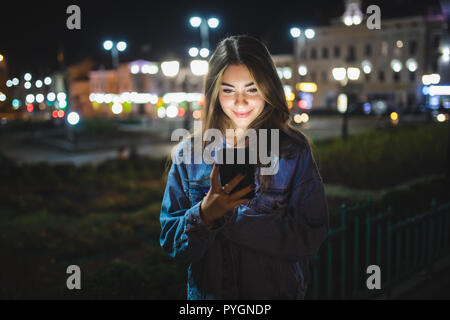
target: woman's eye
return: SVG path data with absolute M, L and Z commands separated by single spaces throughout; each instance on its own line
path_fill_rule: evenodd
M 251 93 L 256 93 L 258 90 L 255 88 L 251 89 L 248 91 Z
M 233 91 L 230 89 L 223 89 L 223 92 L 226 93 L 230 93 Z

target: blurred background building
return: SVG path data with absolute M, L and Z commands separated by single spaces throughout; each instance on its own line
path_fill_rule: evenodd
M 341 18 L 334 19 L 330 25 L 307 30 L 290 30 L 294 39 L 295 55 L 290 62 L 286 59 L 278 60 L 280 65 L 279 73 L 281 77 L 287 73 L 290 77 L 284 77 L 284 82 L 289 86 L 287 90 L 295 89 L 297 94 L 292 102 L 304 109 L 311 109 L 337 110 L 339 94 L 345 94 L 349 105 L 367 113 L 378 107 L 384 110 L 395 107 L 401 111 L 412 111 L 424 103 L 423 85 L 440 83 L 440 69 L 448 65 L 448 47 L 441 43 L 445 20 L 443 14 L 407 17 L 395 19 L 383 19 L 380 29 L 368 29 L 366 22 L 366 17 L 358 1 L 347 1 L 347 9 Z M 431 74 L 431 83 L 423 82 L 421 77 Z M 353 16 L 347 16 L 350 6 L 357 7 Z M 442 58 L 447 53 L 447 58 Z
M 368 114 L 383 114 L 393 110 L 399 112 L 413 112 L 422 108 L 450 107 L 449 97 L 450 91 L 448 76 L 449 53 L 450 49 L 444 8 L 441 12 L 391 19 L 381 19 L 381 29 L 371 29 L 366 25 L 369 15 L 358 0 L 346 0 L 342 16 L 331 20 L 328 25 L 305 28 L 293 27 L 290 31 L 293 42 L 293 51 L 273 56 L 279 76 L 282 80 L 289 108 L 293 114 L 316 112 L 332 113 L 357 112 Z M 186 121 L 200 117 L 203 104 L 203 77 L 208 69 L 209 47 L 206 22 L 203 22 L 202 49 L 190 48 L 189 57 L 174 58 L 168 61 L 151 61 L 144 59 L 119 63 L 119 52 L 126 50 L 127 44 L 123 41 L 115 43 L 109 40 L 104 42 L 104 48 L 111 53 L 113 64 L 110 70 L 90 60 L 85 60 L 65 68 L 62 53 L 57 56 L 62 68 L 39 79 L 30 74 L 21 77 L 8 74 L 5 58 L 0 56 L 0 102 L 5 110 L 40 118 L 63 117 L 69 109 L 78 112 L 81 117 L 105 116 L 123 118 L 136 118 L 144 116 L 151 118 L 182 118 Z M 212 26 L 217 27 L 219 21 L 213 21 Z

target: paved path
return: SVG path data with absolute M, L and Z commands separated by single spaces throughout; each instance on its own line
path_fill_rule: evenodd
M 55 139 L 50 137 L 56 133 L 50 130 L 35 132 L 22 132 L 11 134 L 0 134 L 0 153 L 15 160 L 19 163 L 31 163 L 43 161 L 51 163 L 60 163 L 69 162 L 79 165 L 86 163 L 97 164 L 105 160 L 116 158 L 118 154 L 118 146 L 123 145 L 136 145 L 137 154 L 157 158 L 163 158 L 167 157 L 175 143 L 170 141 L 170 134 L 174 129 L 182 126 L 182 121 L 171 121 L 169 125 L 161 121 L 154 120 L 150 123 L 145 122 L 141 124 L 129 125 L 121 125 L 120 129 L 123 135 L 116 142 L 112 138 L 109 144 L 103 141 L 95 143 L 90 141 L 84 143 L 91 144 L 91 147 L 80 148 L 84 150 L 73 152 L 68 146 L 69 142 L 62 139 Z M 310 121 L 302 125 L 300 129 L 314 141 L 333 136 L 339 136 L 341 132 L 342 120 L 341 116 L 312 116 Z M 377 126 L 388 124 L 387 120 L 379 121 L 372 117 L 356 116 L 349 119 L 348 131 L 350 135 L 358 133 Z M 136 144 L 136 133 L 156 137 L 158 139 L 141 139 Z M 423 116 L 405 116 L 405 121 L 424 121 Z M 42 143 L 47 138 L 47 143 Z M 40 143 L 36 143 L 41 139 Z

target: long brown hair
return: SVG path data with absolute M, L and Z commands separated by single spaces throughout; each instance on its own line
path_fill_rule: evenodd
M 204 136 L 204 132 L 209 129 L 219 129 L 225 137 L 225 129 L 232 128 L 229 117 L 223 111 L 218 97 L 222 75 L 228 66 L 244 64 L 248 69 L 259 92 L 265 100 L 265 105 L 261 113 L 249 124 L 248 128 L 259 129 L 279 129 L 280 137 L 280 157 L 289 157 L 295 149 L 313 145 L 312 140 L 292 124 L 291 118 L 282 83 L 279 77 L 273 60 L 266 46 L 256 38 L 246 35 L 238 35 L 225 38 L 217 46 L 210 59 L 208 72 L 204 79 L 205 105 L 201 115 L 202 127 L 202 132 L 193 132 L 183 139 L 180 143 L 187 139 L 192 140 L 195 135 Z M 260 184 L 266 188 L 270 184 L 271 175 L 259 175 Z M 166 178 L 171 165 L 171 155 L 166 161 Z M 201 139 L 203 150 L 207 142 Z M 267 149 L 270 155 L 270 142 Z M 282 143 L 289 141 L 295 143 Z

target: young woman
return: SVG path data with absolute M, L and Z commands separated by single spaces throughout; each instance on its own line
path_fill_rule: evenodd
M 249 36 L 232 36 L 221 41 L 209 61 L 209 70 L 205 80 L 205 105 L 202 111 L 202 131 L 192 133 L 177 145 L 170 157 L 182 157 L 186 146 L 192 149 L 194 136 L 202 138 L 207 129 L 217 129 L 224 134 L 226 146 L 234 147 L 237 141 L 244 141 L 245 134 L 238 134 L 234 139 L 227 136 L 226 129 L 236 129 L 238 133 L 251 129 L 279 129 L 279 148 L 278 171 L 272 175 L 260 175 L 263 164 L 257 162 L 254 172 L 247 173 L 254 176 L 254 183 L 238 191 L 232 191 L 243 177 L 238 175 L 222 187 L 217 164 L 169 161 L 167 168 L 167 182 L 161 208 L 160 220 L 161 226 L 160 244 L 171 257 L 182 259 L 188 262 L 187 299 L 303 299 L 309 280 L 309 258 L 313 256 L 327 236 L 329 226 L 328 207 L 322 179 L 311 151 L 311 140 L 292 125 L 283 87 L 268 49 L 261 41 Z M 256 195 L 251 199 L 242 197 L 253 190 Z

